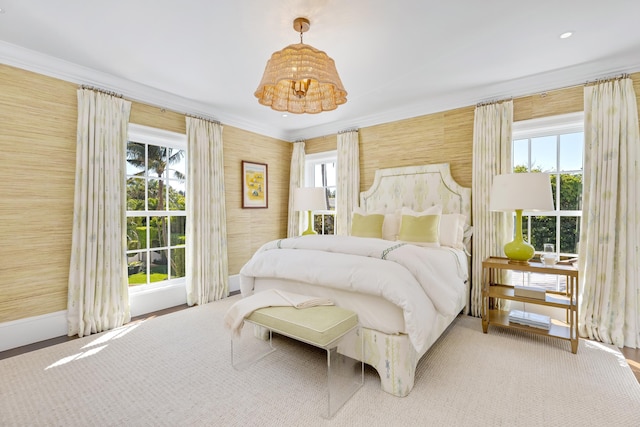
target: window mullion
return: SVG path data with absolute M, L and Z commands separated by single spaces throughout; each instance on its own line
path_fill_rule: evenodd
M 528 160 L 527 171 L 531 173 L 533 167 L 532 162 L 532 138 L 528 138 L 528 145 L 527 143 L 528 149 Z M 531 232 L 532 222 L 531 215 L 528 216 L 527 225 L 527 236 L 528 242 L 531 242 Z
M 526 172 L 533 172 L 535 168 L 548 170 L 555 182 L 554 209 L 549 212 L 539 212 L 526 216 L 527 224 L 523 229 L 531 243 L 539 247 L 546 241 L 555 240 L 555 253 L 567 256 L 576 251 L 577 237 L 579 219 L 582 215 L 580 200 L 583 189 L 580 188 L 584 171 L 582 163 L 577 161 L 584 148 L 584 133 L 582 115 L 563 115 L 541 119 L 533 119 L 514 123 L 511 163 L 512 170 L 522 170 L 526 165 Z M 529 281 L 531 285 L 541 285 L 538 278 L 526 273 L 520 280 Z M 558 279 L 555 284 L 546 283 L 549 289 L 561 290 L 566 285 Z M 554 162 L 549 162 L 551 155 L 555 155 Z M 578 225 L 574 225 L 577 217 Z M 525 276 L 530 276 L 528 280 Z
M 555 211 L 559 214 L 561 210 L 561 206 L 560 204 L 562 187 L 561 178 L 561 170 L 560 165 L 561 159 L 560 157 L 561 153 L 561 149 L 560 145 L 561 141 L 560 135 L 556 135 L 556 200 Z M 560 252 L 561 240 L 561 219 L 560 215 L 556 215 L 556 243 L 555 250 L 557 257 Z
M 141 227 L 144 221 L 145 238 L 143 243 L 144 248 L 128 250 L 127 262 L 138 260 L 144 263 L 144 278 L 130 279 L 130 285 L 142 285 L 141 289 L 148 285 L 153 285 L 184 276 L 184 253 L 184 232 L 186 212 L 182 210 L 185 195 L 181 194 L 180 179 L 173 180 L 169 178 L 170 171 L 178 171 L 185 176 L 187 158 L 185 137 L 177 134 L 175 141 L 162 142 L 163 134 L 160 133 L 146 141 L 144 129 L 137 131 L 135 140 L 130 138 L 127 144 L 131 143 L 135 153 L 136 144 L 140 145 L 137 155 L 139 162 L 140 178 L 144 180 L 142 186 L 143 195 L 136 191 L 132 192 L 131 207 L 139 203 L 143 210 L 137 211 L 127 211 L 127 218 L 132 218 L 131 227 Z M 154 211 L 149 202 L 151 197 L 163 201 L 162 211 L 157 204 Z M 176 197 L 172 211 L 171 202 L 172 187 L 176 191 L 172 194 Z M 136 273 L 131 268 L 129 276 Z M 176 239 L 172 239 L 172 232 L 176 234 Z M 130 153 L 128 144 L 126 153 Z M 172 248 L 172 241 L 177 243 Z M 162 181 L 162 191 L 159 190 Z M 177 157 L 171 158 L 176 153 Z M 162 170 L 162 174 L 156 173 Z M 175 263 L 175 269 L 171 268 Z

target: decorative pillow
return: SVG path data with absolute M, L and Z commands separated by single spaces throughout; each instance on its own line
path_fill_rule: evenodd
M 471 226 L 465 224 L 464 229 L 463 244 L 468 256 L 471 256 L 471 241 L 473 234 L 473 230 L 475 229 Z
M 351 236 L 362 237 L 382 238 L 382 231 L 384 218 L 385 218 L 383 214 L 370 214 L 364 215 L 354 212 L 352 217 L 351 232 Z
M 416 212 L 408 208 L 402 208 L 402 216 L 398 240 L 422 246 L 432 246 L 436 247 L 440 246 L 439 239 L 439 226 L 442 208 L 438 205 L 421 212 Z
M 400 229 L 401 217 L 400 210 L 398 210 L 394 213 L 384 214 L 384 220 L 382 228 L 382 238 L 385 240 L 393 241 L 397 240 Z
M 462 214 L 442 214 L 440 221 L 439 236 L 439 241 L 441 246 L 447 246 L 462 250 L 464 249 L 464 233 L 466 216 Z

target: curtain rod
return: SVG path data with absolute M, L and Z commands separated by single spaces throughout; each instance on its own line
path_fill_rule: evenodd
M 552 92 L 569 89 L 577 87 L 582 87 L 606 82 L 611 81 L 618 80 L 631 77 L 627 72 L 622 74 L 616 75 L 609 77 L 605 77 L 597 79 L 590 81 L 588 80 L 583 83 L 574 84 L 538 92 L 520 95 L 516 98 L 523 98 L 538 95 L 542 97 L 546 97 L 550 91 Z M 513 97 L 509 97 L 511 98 L 500 100 L 494 100 L 477 103 L 476 107 L 498 103 L 514 99 Z
M 184 113 L 185 116 L 209 122 L 220 125 L 222 125 L 222 123 L 220 121 L 210 118 L 202 116 L 190 114 L 188 113 Z
M 360 130 L 357 128 L 350 128 L 338 132 L 338 134 L 341 134 L 351 132 L 357 132 Z
M 505 102 L 512 101 L 514 97 L 510 97 L 508 98 L 496 100 L 492 100 L 481 102 L 476 104 L 476 107 L 481 107 L 494 104 L 499 104 Z
M 592 81 L 588 81 L 583 85 L 585 86 L 589 86 L 597 84 L 605 83 L 613 81 L 625 79 L 630 77 L 630 74 L 626 73 L 624 73 L 619 75 L 597 79 Z
M 583 83 L 574 84 L 548 90 L 521 96 L 519 97 L 524 97 L 536 95 L 540 95 L 542 97 L 546 97 L 549 92 L 564 90 L 579 87 L 583 87 L 606 82 L 611 81 L 618 80 L 626 78 L 630 78 L 630 73 L 622 73 L 622 74 L 606 77 L 601 78 L 590 81 L 588 80 Z
M 123 95 L 116 92 L 88 85 L 81 85 L 80 88 L 84 90 L 92 90 L 101 93 L 119 98 L 123 98 Z
M 112 96 L 120 98 L 126 99 L 123 94 L 93 86 L 83 84 L 78 87 L 85 90 L 91 90 Z M 219 121 L 211 118 L 206 117 L 178 111 L 170 110 L 179 114 L 183 114 L 184 116 L 199 119 L 221 125 L 223 124 Z M 128 100 L 143 103 L 146 105 L 152 106 L 160 109 L 163 113 L 168 110 L 163 107 L 156 105 L 146 103 L 144 100 Z

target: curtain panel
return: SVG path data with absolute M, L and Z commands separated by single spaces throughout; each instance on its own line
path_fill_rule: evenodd
M 513 101 L 476 106 L 474 120 L 472 182 L 472 209 L 474 233 L 472 246 L 471 299 L 471 314 L 476 317 L 481 315 L 482 299 L 482 261 L 489 256 L 504 256 L 503 245 L 513 238 L 513 219 L 510 214 L 489 211 L 490 192 L 494 177 L 499 174 L 511 172 L 512 129 L 513 117 Z M 502 301 L 497 301 L 499 309 L 504 307 Z
M 640 165 L 639 147 L 640 143 L 636 95 L 631 78 L 623 78 L 585 87 L 584 94 L 585 116 L 585 132 L 583 202 L 583 211 L 579 252 L 580 289 L 579 310 L 579 332 L 581 336 L 622 347 L 640 348 L 640 228 Z
M 335 230 L 335 235 L 350 235 L 352 212 L 359 202 L 360 181 L 359 158 L 359 134 L 357 130 L 350 130 L 338 134 L 337 139 L 337 172 L 336 207 Z
M 121 326 L 130 320 L 126 255 L 126 165 L 125 153 L 127 141 L 127 129 L 131 106 L 130 102 L 118 97 L 88 89 L 79 89 L 77 93 L 78 105 L 78 115 L 72 244 L 68 288 L 67 323 L 69 337 L 76 334 L 80 337 Z
M 305 141 L 298 141 L 293 143 L 293 149 L 290 167 L 289 197 L 288 206 L 288 216 L 287 237 L 293 237 L 300 236 L 302 232 L 302 214 L 294 209 L 295 195 L 295 189 L 304 186 L 305 162 Z
M 188 305 L 200 305 L 226 297 L 228 293 L 228 264 L 223 152 L 222 124 L 186 116 L 188 165 L 187 176 L 187 197 L 186 201 L 187 219 L 186 242 L 186 288 Z

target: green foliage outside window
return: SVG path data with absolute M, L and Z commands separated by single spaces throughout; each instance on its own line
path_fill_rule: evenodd
M 127 147 L 127 162 L 140 171 L 127 179 L 127 210 L 140 212 L 141 216 L 127 217 L 127 238 L 129 281 L 130 285 L 150 283 L 185 276 L 185 248 L 176 246 L 185 244 L 185 217 L 169 215 L 148 215 L 154 211 L 185 211 L 185 193 L 177 190 L 166 182 L 184 182 L 185 175 L 170 166 L 180 162 L 185 155 L 185 151 L 134 142 L 128 142 Z M 151 263 L 149 268 L 150 274 L 147 278 L 147 262 Z M 166 181 L 169 176 L 173 180 Z M 154 249 L 163 247 L 168 249 Z M 148 253 L 145 249 L 152 249 Z
M 553 243 L 561 253 L 577 254 L 580 229 L 580 216 L 561 216 L 559 221 L 560 227 L 560 245 L 558 249 L 556 238 L 556 231 L 557 217 L 532 215 L 524 218 L 522 228 L 524 237 L 528 235 L 529 220 L 531 223 L 531 243 L 537 251 L 542 251 L 544 243 Z M 582 184 L 582 174 L 560 173 L 560 189 L 559 210 L 563 211 L 572 210 L 581 210 Z M 558 174 L 551 173 L 550 175 L 553 198 L 555 203 L 557 199 L 556 195 Z M 526 166 L 515 166 L 514 173 L 528 173 Z M 541 172 L 541 169 L 534 169 L 530 172 Z
M 329 214 L 315 214 L 314 217 L 314 230 L 319 234 L 331 235 L 335 234 L 334 231 L 334 223 L 335 215 Z

